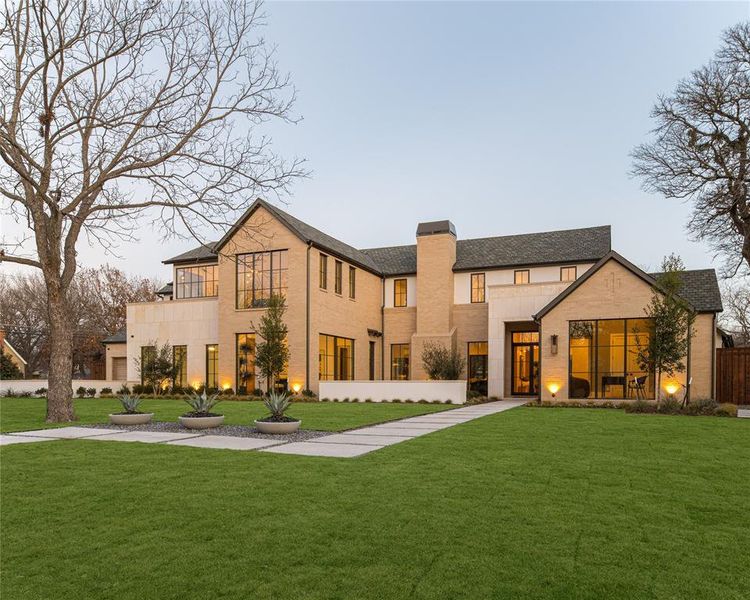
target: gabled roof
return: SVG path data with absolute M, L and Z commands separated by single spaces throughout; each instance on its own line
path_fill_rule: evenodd
M 127 343 L 127 332 L 125 327 L 112 335 L 102 340 L 102 344 L 106 344 Z
M 156 295 L 161 296 L 168 295 L 172 295 L 173 293 L 173 284 L 174 283 L 170 282 L 166 284 L 156 292 Z
M 205 244 L 164 261 L 163 264 L 189 263 L 204 262 L 215 262 L 217 259 L 217 255 L 214 249 L 217 243 L 218 242 L 209 242 Z
M 10 343 L 5 337 L 3 340 L 3 345 L 11 352 L 17 357 L 17 359 L 23 363 L 23 365 L 28 365 L 27 361 L 24 358 Z
M 718 312 L 722 310 L 720 295 L 718 297 L 718 305 L 713 294 L 713 287 L 718 294 L 718 285 L 714 270 L 682 271 L 682 287 L 680 291 L 680 297 L 685 301 L 697 312 Z M 610 260 L 615 261 L 652 287 L 659 287 L 657 279 L 659 273 L 649 274 L 644 271 L 614 251 L 610 251 L 573 283 L 564 290 L 532 317 L 537 321 L 542 318 L 582 285 Z
M 611 226 L 596 227 L 461 240 L 456 242 L 456 261 L 453 271 L 482 270 L 548 264 L 560 264 L 580 262 L 595 262 L 611 251 Z M 366 249 L 362 251 L 372 257 L 383 275 L 388 276 L 411 274 L 416 273 L 417 267 L 416 245 L 401 246 Z
M 273 215 L 293 233 L 304 242 L 345 260 L 364 269 L 380 275 L 377 265 L 369 256 L 361 251 L 324 233 L 317 229 L 303 222 L 273 205 L 261 199 L 257 199 L 240 218 L 214 246 L 214 251 L 218 253 L 221 249 L 245 223 L 258 208 L 263 207 Z

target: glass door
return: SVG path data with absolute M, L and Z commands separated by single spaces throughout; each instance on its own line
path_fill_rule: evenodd
M 512 370 L 511 379 L 512 383 L 511 390 L 512 395 L 537 395 L 539 391 L 539 332 L 513 332 L 512 337 Z

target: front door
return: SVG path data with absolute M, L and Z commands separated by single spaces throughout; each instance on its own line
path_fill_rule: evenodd
M 539 332 L 512 332 L 512 373 L 511 377 L 512 381 L 511 391 L 512 395 L 537 395 L 539 391 Z

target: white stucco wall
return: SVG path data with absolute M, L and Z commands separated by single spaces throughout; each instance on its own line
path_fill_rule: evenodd
M 515 322 L 531 321 L 534 314 L 540 310 L 573 282 L 559 282 L 553 283 L 532 283 L 525 285 L 498 285 L 488 286 L 486 296 L 488 308 L 488 396 L 503 397 L 505 376 L 504 370 L 506 323 Z
M 416 306 L 417 299 L 416 296 L 416 291 L 417 281 L 416 276 L 408 276 L 404 277 L 385 278 L 385 308 L 394 308 L 394 281 L 397 279 L 407 279 L 407 307 L 411 307 Z
M 560 266 L 577 266 L 577 277 L 579 277 L 589 269 L 594 263 L 572 263 L 568 265 L 541 266 L 529 268 L 530 274 L 530 284 L 547 283 L 560 283 Z M 471 300 L 471 272 L 461 272 L 454 275 L 454 304 L 468 304 Z M 485 271 L 485 288 L 497 285 L 514 285 L 514 269 L 503 269 L 499 270 Z M 484 271 L 474 271 L 479 274 Z M 488 295 L 486 291 L 486 301 Z
M 187 345 L 187 371 L 189 385 L 205 381 L 206 361 L 206 344 L 218 344 L 218 298 L 201 298 L 197 299 L 174 300 L 170 302 L 153 302 L 127 304 L 127 338 L 128 382 L 140 382 L 140 376 L 136 368 L 136 359 L 140 358 L 141 346 L 169 344 L 170 345 Z
M 319 386 L 319 398 L 340 399 L 347 398 L 362 401 L 370 399 L 374 402 L 388 402 L 396 399 L 417 401 L 422 399 L 430 401 L 449 401 L 456 404 L 463 404 L 466 400 L 467 381 L 463 380 L 457 381 L 320 381 Z
M 36 390 L 49 387 L 48 380 L 44 379 L 5 380 L 0 381 L 0 395 L 5 395 L 10 390 L 23 393 L 28 392 L 34 393 Z M 95 388 L 98 394 L 102 388 L 110 388 L 114 394 L 125 382 L 121 381 L 101 380 L 82 380 L 74 379 L 72 382 L 72 387 L 74 394 L 78 387 Z

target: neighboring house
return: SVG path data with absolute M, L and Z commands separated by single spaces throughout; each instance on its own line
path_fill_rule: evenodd
M 5 335 L 5 331 L 0 330 L 0 347 L 3 351 L 18 368 L 25 378 L 27 375 L 27 362 L 19 352 L 10 344 Z
M 258 199 L 221 240 L 164 261 L 174 267 L 173 283 L 159 291 L 160 301 L 127 305 L 127 332 L 108 340 L 108 377 L 127 371 L 127 380 L 137 382 L 136 360 L 154 344 L 170 343 L 187 361 L 182 383 L 235 389 L 247 393 L 260 386 L 254 366 L 255 329 L 271 293 L 286 294 L 289 353 L 288 371 L 280 378 L 290 386 L 317 390 L 319 380 L 424 379 L 421 355 L 425 344 L 439 342 L 456 348 L 467 360 L 467 375 L 471 388 L 494 397 L 539 396 L 543 398 L 626 398 L 639 393 L 654 398 L 655 377 L 638 369 L 635 346 L 645 335 L 644 309 L 651 299 L 655 279 L 611 250 L 610 226 L 457 241 L 454 225 L 448 221 L 418 224 L 415 245 L 359 250 L 333 238 L 268 203 Z M 692 378 L 692 397 L 713 396 L 717 312 L 723 310 L 714 270 L 686 271 L 682 294 L 698 313 L 691 345 L 688 372 L 679 376 L 680 383 Z
M 111 381 L 124 381 L 128 380 L 127 350 L 127 344 L 126 329 L 123 329 L 101 341 L 105 347 L 106 353 L 106 363 L 105 367 L 106 373 L 106 380 Z

